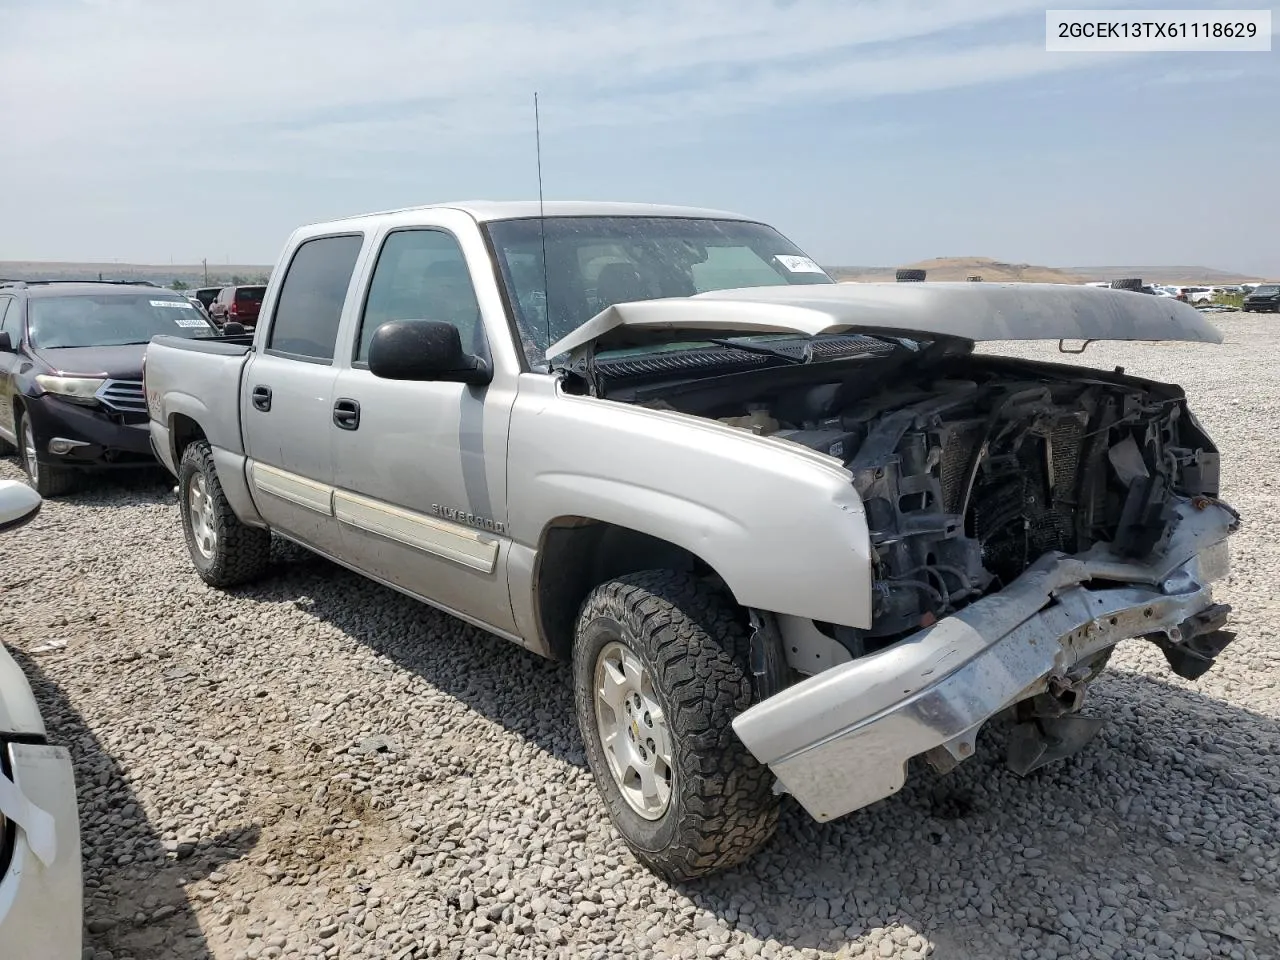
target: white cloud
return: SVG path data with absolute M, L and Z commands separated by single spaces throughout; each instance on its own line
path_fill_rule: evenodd
M 700 0 L 699 4 L 659 0 L 623 11 L 583 0 L 539 5 L 493 0 L 453 8 L 404 0 L 357 4 L 327 0 L 223 0 L 215 6 L 186 0 L 44 0 L 9 13 L 0 41 L 0 91 L 0 122 L 21 119 L 29 157 L 47 157 L 50 148 L 89 143 L 105 149 L 155 144 L 178 118 L 194 120 L 202 136 L 219 145 L 222 163 L 270 166 L 273 158 L 254 146 L 266 142 L 284 151 L 321 144 L 359 151 L 374 142 L 422 146 L 425 128 L 435 143 L 528 126 L 530 93 L 539 88 L 560 129 L 641 123 L 668 116 L 717 115 L 810 102 L 830 102 L 1004 80 L 1086 65 L 1085 58 L 1047 56 L 1035 28 L 1043 4 L 1024 0 L 947 0 L 851 2 L 847 0 Z M 1031 37 L 1008 38 L 1006 20 L 1031 15 Z M 146 155 L 167 161 L 184 155 L 176 149 Z

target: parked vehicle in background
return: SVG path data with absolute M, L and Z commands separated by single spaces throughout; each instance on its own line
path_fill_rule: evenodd
M 1077 711 L 1118 641 L 1140 636 L 1158 645 L 1179 677 L 1198 678 L 1231 640 L 1210 583 L 1224 576 L 1237 515 L 1218 500 L 1219 456 L 1176 387 L 1122 374 L 975 353 L 978 340 L 1078 339 L 1222 341 L 1194 309 L 1128 293 L 1054 284 L 904 283 L 839 284 L 773 228 L 728 213 L 624 204 L 501 203 L 430 206 L 303 227 L 292 236 L 264 297 L 264 322 L 243 346 L 158 337 L 147 350 L 146 389 L 156 454 L 177 477 L 183 530 L 195 571 L 215 587 L 250 581 L 265 572 L 273 532 L 534 651 L 573 663 L 575 709 L 589 764 L 613 823 L 641 860 L 667 878 L 692 878 L 743 861 L 773 833 L 782 791 L 824 822 L 896 793 L 913 757 L 945 772 L 974 754 L 977 731 L 996 714 L 1014 714 L 1007 762 L 1020 775 L 1079 750 L 1099 728 Z
M 1174 288 L 1176 298 L 1181 301 L 1191 303 L 1193 297 L 1207 293 L 1211 295 L 1211 288 L 1200 286 L 1179 286 Z
M 1280 283 L 1259 284 L 1243 298 L 1241 309 L 1247 312 L 1280 312 Z
M 1144 286 L 1141 278 L 1123 278 L 1110 281 L 1110 289 L 1123 290 L 1135 292 L 1142 292 Z
M 187 296 L 188 300 L 199 313 L 203 317 L 212 324 L 212 319 L 205 305 L 197 298 L 193 296 Z
M 210 307 L 210 314 L 215 324 L 220 326 L 229 321 L 237 321 L 247 329 L 253 329 L 256 324 L 263 298 L 265 287 L 261 285 L 223 287 Z
M 22 281 L 0 284 L 0 452 L 16 452 L 32 485 L 45 498 L 68 492 L 85 470 L 153 465 L 142 385 L 144 347 L 154 334 L 167 333 L 182 337 L 216 336 L 217 332 L 184 295 L 165 289 L 124 284 L 84 282 Z
M 206 310 L 210 309 L 212 304 L 223 287 L 218 286 L 211 287 L 203 287 L 192 290 L 191 295 L 200 301 Z
M 28 680 L 9 652 L 0 643 L 0 956 L 7 958 L 49 958 L 53 960 L 80 960 L 82 949 L 82 865 L 74 772 L 67 747 L 52 745 Z M 18 481 L 0 480 L 0 534 L 5 535 L 33 519 L 41 508 L 40 494 Z

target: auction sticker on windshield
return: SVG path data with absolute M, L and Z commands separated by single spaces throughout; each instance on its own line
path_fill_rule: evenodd
M 787 270 L 792 273 L 824 273 L 823 269 L 809 257 L 792 255 L 776 255 L 775 259 Z
M 193 310 L 193 306 L 187 302 L 171 300 L 150 300 L 150 305 L 154 307 L 167 308 L 175 308 Z

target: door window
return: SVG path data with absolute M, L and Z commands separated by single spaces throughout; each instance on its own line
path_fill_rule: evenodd
M 20 338 L 16 319 L 19 314 L 20 310 L 11 306 L 14 302 L 13 298 L 7 297 L 0 297 L 0 331 L 9 333 L 13 344 L 16 347 Z M 14 316 L 9 316 L 10 310 Z
M 458 329 L 464 350 L 484 355 L 486 351 L 479 306 L 463 253 L 457 240 L 448 232 L 426 229 L 395 231 L 388 236 L 378 256 L 363 312 L 355 361 L 366 361 L 369 345 L 377 328 L 388 321 L 413 319 L 446 321 Z
M 332 360 L 343 306 L 363 240 L 362 235 L 345 235 L 307 240 L 296 249 L 284 278 L 276 302 L 267 349 L 293 358 L 327 363 Z

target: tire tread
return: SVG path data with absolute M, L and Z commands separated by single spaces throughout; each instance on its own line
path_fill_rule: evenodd
M 579 619 L 580 626 L 601 615 L 629 625 L 655 669 L 655 683 L 662 689 L 671 715 L 668 720 L 678 745 L 676 788 L 683 813 L 672 841 L 663 851 L 633 850 L 651 869 L 671 881 L 685 881 L 737 865 L 751 856 L 772 836 L 777 824 L 779 803 L 772 791 L 772 773 L 752 756 L 732 730 L 731 720 L 752 704 L 753 692 L 749 663 L 750 640 L 731 607 L 714 590 L 684 572 L 657 570 L 626 575 L 597 587 L 584 602 Z M 595 665 L 575 662 L 575 673 L 593 677 Z M 584 721 L 583 738 L 596 736 Z
M 194 561 L 197 553 L 191 540 L 189 513 L 185 496 L 186 478 L 194 471 L 202 472 L 210 491 L 219 523 L 217 552 L 212 563 L 205 567 L 194 563 L 201 578 L 212 587 L 228 587 L 247 583 L 261 576 L 269 563 L 271 535 L 268 530 L 249 526 L 241 522 L 228 502 L 219 480 L 209 444 L 205 441 L 194 441 L 184 449 L 180 462 L 178 490 L 185 536 Z

